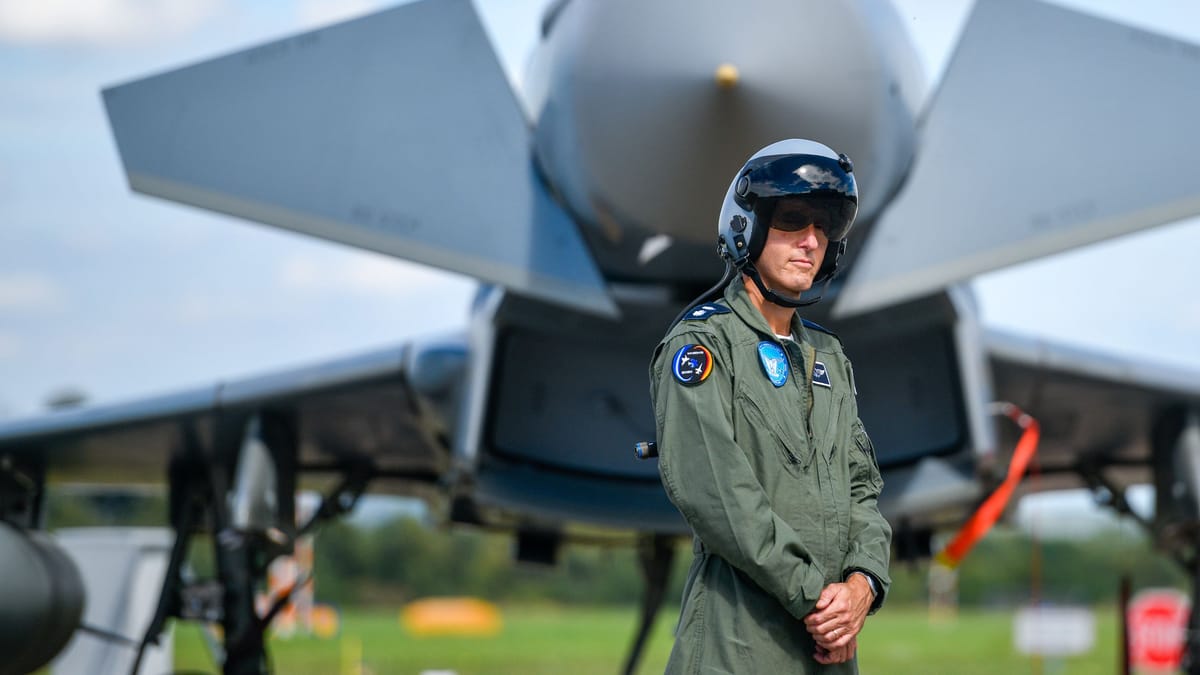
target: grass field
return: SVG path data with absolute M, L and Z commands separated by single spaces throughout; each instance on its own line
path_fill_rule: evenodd
M 632 608 L 578 608 L 512 607 L 504 609 L 504 630 L 493 638 L 414 638 L 404 633 L 394 612 L 354 611 L 343 613 L 341 636 L 330 640 L 307 638 L 273 641 L 270 647 L 276 673 L 291 675 L 336 675 L 343 673 L 416 675 L 428 670 L 452 671 L 460 675 L 614 675 L 619 671 L 634 628 L 635 612 Z M 862 672 L 895 675 L 1054 673 L 1117 673 L 1116 615 L 1112 608 L 1096 611 L 1097 646 L 1089 655 L 1041 665 L 1013 651 L 1011 612 L 962 612 L 954 619 L 931 620 L 925 609 L 888 608 L 869 620 L 861 640 L 860 665 Z M 181 670 L 216 673 L 220 670 L 212 664 L 197 626 L 179 625 L 175 637 L 176 665 Z M 648 645 L 639 673 L 662 673 L 670 648 L 674 617 L 665 609 Z M 361 672 L 350 666 L 361 662 Z

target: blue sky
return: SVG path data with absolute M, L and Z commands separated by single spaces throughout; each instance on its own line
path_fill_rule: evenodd
M 95 402 L 125 400 L 316 361 L 460 328 L 475 284 L 466 278 L 136 195 L 128 191 L 100 103 L 99 89 L 393 3 L 308 0 L 238 3 L 228 0 L 41 0 L 0 0 L 0 205 L 0 418 L 35 414 L 49 395 L 69 387 L 84 391 Z M 1200 220 L 1194 219 L 986 276 L 975 283 L 988 325 L 1200 370 L 1200 282 L 1192 268 L 1200 242 Z M 905 0 L 897 3 L 932 78 L 937 76 L 969 5 L 965 0 Z M 542 0 L 476 1 L 510 75 L 517 79 L 536 34 Z M 1113 18 L 1200 43 L 1200 5 L 1165 1 L 1094 2 L 1086 5 Z

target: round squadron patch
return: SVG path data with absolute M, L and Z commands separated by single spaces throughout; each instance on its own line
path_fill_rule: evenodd
M 768 341 L 763 341 L 758 344 L 757 349 L 764 372 L 776 388 L 781 387 L 786 383 L 789 373 L 788 359 L 781 346 L 774 342 Z
M 674 377 L 681 383 L 688 386 L 700 385 L 711 374 L 713 366 L 713 358 L 711 352 L 704 346 L 697 344 L 687 344 L 678 350 L 673 357 L 672 370 Z

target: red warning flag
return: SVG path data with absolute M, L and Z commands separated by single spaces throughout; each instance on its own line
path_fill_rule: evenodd
M 1038 422 L 1013 404 L 1007 402 L 998 404 L 1001 412 L 1011 419 L 1024 430 L 1015 448 L 1005 480 L 978 508 L 968 521 L 962 526 L 953 539 L 936 557 L 937 561 L 946 567 L 955 568 L 972 548 L 990 529 L 1001 515 L 1036 452 L 1040 432 Z

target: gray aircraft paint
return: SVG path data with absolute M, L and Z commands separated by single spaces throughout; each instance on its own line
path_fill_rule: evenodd
M 1194 121 L 1200 118 L 1200 46 L 1032 0 L 979 0 L 922 124 L 920 150 L 904 189 L 885 211 L 837 301 L 837 313 L 842 316 L 891 305 L 982 273 L 1200 213 L 1200 181 L 1193 168 L 1200 149 Z
M 756 150 L 783 137 L 816 138 L 853 159 L 863 200 L 859 217 L 869 222 L 899 185 L 914 154 L 916 113 L 927 89 L 914 51 L 892 6 L 880 1 L 708 3 L 701 12 L 694 3 L 678 0 L 648 3 L 625 0 L 594 2 L 571 0 L 558 13 L 531 60 L 525 98 L 533 123 L 537 162 L 585 225 L 584 233 L 606 276 L 636 281 L 707 282 L 720 274 L 720 264 L 712 255 L 719 204 L 734 171 Z M 662 233 L 671 236 L 674 245 L 645 266 L 637 258 L 645 241 Z M 738 69 L 738 81 L 728 88 L 717 85 L 714 72 L 725 63 Z
M 529 162 L 526 122 L 478 19 L 467 0 L 411 3 L 373 16 L 275 41 L 205 63 L 105 90 L 105 101 L 131 187 L 141 192 L 436 266 L 514 288 L 534 297 L 611 315 L 615 309 L 575 225 L 547 194 Z

